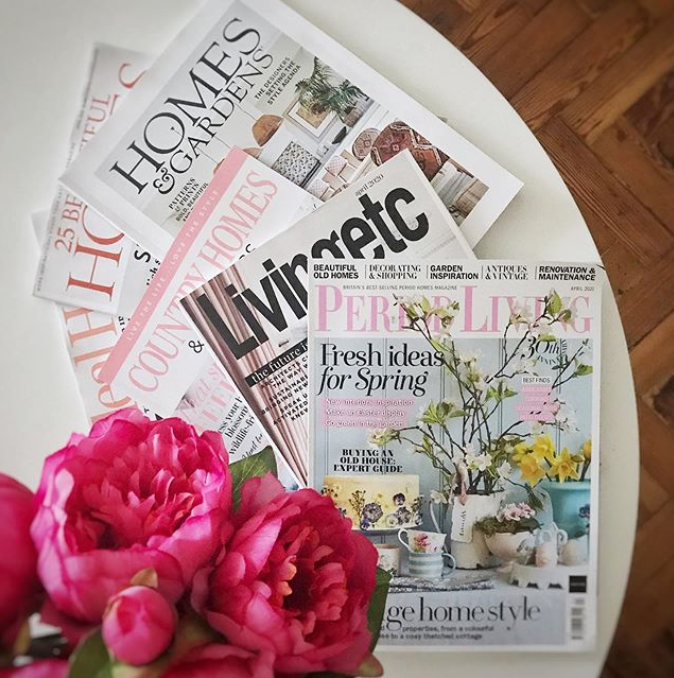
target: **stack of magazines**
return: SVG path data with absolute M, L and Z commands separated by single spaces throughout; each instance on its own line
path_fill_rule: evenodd
M 273 447 L 285 487 L 313 486 L 327 495 L 377 547 L 380 565 L 392 574 L 380 643 L 393 648 L 447 648 L 588 650 L 594 645 L 596 629 L 600 329 L 603 270 L 595 263 L 478 260 L 472 250 L 522 187 L 518 180 L 431 113 L 278 0 L 211 0 L 158 58 L 108 45 L 95 45 L 64 172 L 49 211 L 34 214 L 33 225 L 42 246 L 34 293 L 58 304 L 64 338 L 87 416 L 93 421 L 134 404 L 154 418 L 180 416 L 201 430 L 219 430 L 233 460 Z

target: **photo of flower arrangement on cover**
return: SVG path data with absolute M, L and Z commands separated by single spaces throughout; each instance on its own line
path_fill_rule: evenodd
M 381 566 L 393 575 L 389 595 L 426 592 L 492 592 L 492 599 L 511 599 L 513 595 L 548 596 L 561 631 L 570 630 L 565 595 L 590 593 L 593 586 L 590 519 L 592 506 L 594 405 L 595 324 L 587 299 L 547 285 L 541 296 L 522 295 L 517 285 L 505 283 L 499 296 L 479 294 L 473 284 L 442 289 L 437 283 L 411 295 L 396 293 L 396 283 L 370 284 L 370 277 L 361 277 L 369 283 L 361 288 L 350 279 L 348 289 L 335 280 L 314 282 L 314 308 L 317 313 L 311 346 L 313 374 L 312 396 L 318 399 L 313 425 L 314 482 L 379 549 Z M 544 633 L 535 642 L 556 643 Z M 380 315 L 368 315 L 363 310 L 376 308 Z M 462 266 L 482 268 L 482 262 Z M 498 635 L 498 644 L 510 642 Z

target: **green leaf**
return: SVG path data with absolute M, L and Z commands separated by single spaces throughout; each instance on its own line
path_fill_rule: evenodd
M 543 502 L 536 493 L 531 487 L 527 486 L 526 488 L 528 497 L 528 502 L 531 507 L 535 510 L 543 510 Z
M 122 663 L 114 663 L 111 667 L 111 674 L 112 678 L 159 678 L 165 671 L 168 663 L 166 659 L 161 660 L 142 666 L 133 666 Z
M 105 645 L 99 628 L 84 639 L 79 645 L 73 654 L 70 659 L 69 666 L 68 678 L 111 678 L 112 674 L 111 670 L 112 666 L 111 658 Z
M 271 447 L 266 447 L 262 451 L 231 464 L 233 498 L 235 509 L 239 506 L 241 489 L 245 481 L 251 478 L 265 476 L 269 471 L 275 477 L 277 477 L 277 468 L 275 456 Z
M 593 371 L 593 367 L 589 365 L 582 364 L 578 364 L 575 369 L 574 376 L 585 376 L 591 374 Z
M 561 312 L 563 305 L 562 299 L 556 291 L 554 291 L 548 301 L 546 310 L 550 315 L 555 316 Z
M 368 627 L 373 636 L 372 640 L 371 649 L 374 650 L 378 641 L 385 611 L 385 607 L 391 576 L 389 573 L 378 567 L 376 575 L 376 583 L 374 592 L 370 602 L 370 606 L 368 612 Z
M 520 522 L 520 527 L 525 528 L 526 531 L 532 532 L 537 529 L 541 527 L 540 523 L 534 518 L 529 518 L 527 519 L 522 519 Z
M 403 307 L 408 318 L 412 321 L 419 319 L 419 317 L 414 307 L 410 306 L 403 305 Z
M 437 351 L 439 353 L 443 353 L 448 348 L 441 342 L 434 338 L 432 338 L 430 342 L 433 349 Z
M 158 586 L 158 576 L 156 571 L 152 568 L 146 568 L 135 574 L 129 583 L 133 586 L 143 586 L 156 589 Z

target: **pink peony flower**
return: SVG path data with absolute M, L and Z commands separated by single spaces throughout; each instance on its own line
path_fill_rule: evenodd
M 30 526 L 34 515 L 33 494 L 30 490 L 9 476 L 0 473 L 0 543 L 7 557 L 0 559 L 0 648 L 11 648 L 15 642 L 19 629 L 36 605 L 36 596 L 40 588 L 36 570 L 37 564 L 37 555 L 30 533 Z
M 225 548 L 213 566 L 199 572 L 194 583 L 192 602 L 214 628 L 222 633 L 232 644 L 253 650 L 271 652 L 276 655 L 275 668 L 278 672 L 302 674 L 327 670 L 353 674 L 369 653 L 371 635 L 367 628 L 367 612 L 375 584 L 377 551 L 365 537 L 351 529 L 351 523 L 343 517 L 330 498 L 308 489 L 286 494 L 278 481 L 268 475 L 247 481 L 242 488 L 240 509 L 234 518 L 234 526 L 226 536 Z
M 527 519 L 533 517 L 536 513 L 536 511 L 530 507 L 527 503 L 523 502 L 516 504 L 522 519 Z
M 51 659 L 36 661 L 22 667 L 16 668 L 12 668 L 0 669 L 0 678 L 66 678 L 68 671 L 68 662 L 64 660 Z
M 128 664 L 139 666 L 151 663 L 167 650 L 172 641 L 176 626 L 177 616 L 175 609 L 157 590 L 144 586 L 132 586 L 110 599 L 103 619 L 102 630 L 103 639 L 108 649 L 119 659 Z
M 220 533 L 231 508 L 231 481 L 226 452 L 221 437 L 211 431 L 198 436 L 193 427 L 178 419 L 152 422 L 135 409 L 125 409 L 97 422 L 88 436 L 73 435 L 66 447 L 46 459 L 37 496 L 38 509 L 31 530 L 38 552 L 38 573 L 55 606 L 62 612 L 82 621 L 99 622 L 108 599 L 126 587 L 138 571 L 151 568 L 158 574 L 158 590 L 173 602 L 181 596 L 197 570 L 209 561 L 219 546 Z
M 513 521 L 518 522 L 522 520 L 532 518 L 536 512 L 527 504 L 523 502 L 516 504 L 508 504 L 500 509 L 497 515 L 498 522 Z
M 269 653 L 254 653 L 240 648 L 222 644 L 211 644 L 194 649 L 182 658 L 179 663 L 169 668 L 162 674 L 162 678 L 225 678 L 274 678 L 273 663 L 275 658 Z M 290 675 L 282 678 L 291 678 Z

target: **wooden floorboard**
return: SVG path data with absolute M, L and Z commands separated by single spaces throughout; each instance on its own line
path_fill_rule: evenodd
M 400 0 L 449 39 L 486 74 L 515 107 L 545 147 L 573 193 L 602 254 L 621 313 L 632 358 L 640 424 L 641 465 L 639 526 L 630 582 L 619 626 L 602 678 L 674 678 L 674 0 Z

